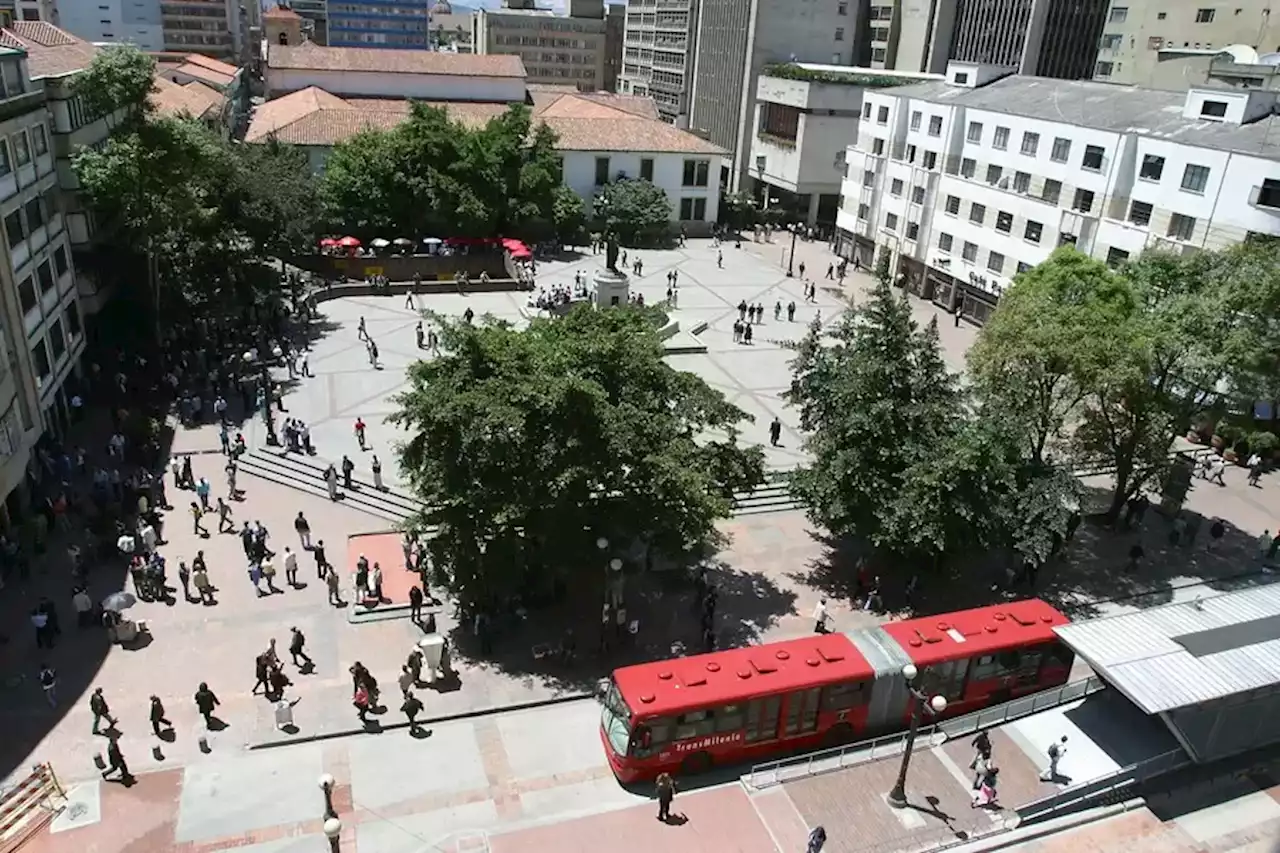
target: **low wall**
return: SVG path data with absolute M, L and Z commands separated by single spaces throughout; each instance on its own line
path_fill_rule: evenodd
M 348 279 L 362 281 L 370 276 L 381 275 L 393 282 L 411 282 L 416 274 L 421 276 L 423 282 L 446 281 L 451 283 L 457 271 L 465 271 L 474 283 L 483 271 L 493 278 L 516 278 L 516 267 L 507 252 L 478 254 L 390 256 L 358 257 L 338 257 L 326 255 L 308 255 L 289 258 L 288 263 L 326 279 L 340 281 Z
M 403 295 L 413 292 L 423 295 L 453 293 L 458 293 L 457 285 L 450 280 L 446 282 L 440 281 L 424 281 L 416 286 L 411 282 L 395 282 L 379 288 L 363 281 L 328 285 L 312 290 L 306 298 L 313 305 L 334 299 L 350 297 L 385 296 Z M 501 278 L 482 283 L 475 281 L 468 283 L 465 293 L 517 292 L 528 289 L 513 279 Z

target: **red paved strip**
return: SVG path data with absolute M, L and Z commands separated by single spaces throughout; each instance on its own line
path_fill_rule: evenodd
M 517 831 L 492 837 L 489 846 L 491 853 L 597 853 L 605 848 L 612 853 L 778 853 L 778 849 L 763 826 L 745 792 L 737 784 L 712 790 L 677 795 L 672 811 L 687 818 L 683 824 L 663 824 L 656 819 L 657 804 L 638 806 L 560 823 Z
M 395 604 L 407 604 L 409 600 L 409 589 L 418 583 L 418 574 L 404 570 L 402 538 L 398 532 L 357 535 L 349 538 L 347 569 L 353 577 L 360 554 L 365 555 L 371 565 L 379 563 L 383 573 L 383 597 Z M 344 596 L 350 596 L 353 579 L 343 591 Z

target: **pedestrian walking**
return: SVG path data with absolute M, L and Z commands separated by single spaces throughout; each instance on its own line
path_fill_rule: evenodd
M 52 708 L 57 706 L 57 678 L 56 671 L 47 663 L 43 663 L 38 674 L 38 680 L 42 690 L 49 705 Z
M 218 533 L 221 534 L 225 532 L 235 532 L 234 524 L 231 519 L 232 513 L 230 506 L 219 496 L 216 508 L 219 517 L 218 528 Z
M 327 565 L 325 549 L 323 540 L 318 540 L 311 549 L 315 560 L 317 573 L 317 578 L 322 580 L 325 579 L 326 569 Z
M 298 569 L 297 556 L 287 545 L 284 550 L 284 555 L 283 560 L 285 571 L 286 581 L 291 587 L 296 589 L 298 586 L 297 575 Z
M 267 590 L 268 594 L 274 594 L 281 591 L 274 586 L 274 578 L 276 575 L 276 568 L 274 562 L 268 558 L 262 561 L 260 568 L 261 576 L 267 586 Z
M 162 726 L 169 731 L 173 730 L 173 724 L 166 718 L 164 707 L 159 697 L 153 694 L 150 698 L 150 703 L 149 716 L 153 731 L 156 737 L 162 737 Z
M 190 504 L 190 512 L 193 522 L 193 533 L 203 538 L 207 538 L 209 534 L 202 524 L 203 510 L 198 502 L 192 501 Z
M 1060 740 L 1050 745 L 1047 750 L 1048 766 L 1040 775 L 1041 781 L 1050 782 L 1055 782 L 1059 780 L 1058 766 L 1061 760 L 1065 756 L 1068 737 L 1063 735 Z
M 769 432 L 771 445 L 775 447 L 779 446 L 780 442 L 780 437 L 782 426 L 780 419 L 775 416 L 770 425 Z
M 295 519 L 294 524 L 295 530 L 299 538 L 301 549 L 306 550 L 311 550 L 311 531 L 309 523 L 302 511 L 299 511 Z
M 398 685 L 400 688 L 403 696 L 407 698 L 410 693 L 411 688 L 415 686 L 417 682 L 415 677 L 406 662 L 402 667 L 402 671 L 397 680 Z
M 813 613 L 814 624 L 814 632 L 820 634 L 830 633 L 828 623 L 830 616 L 827 607 L 827 599 L 823 597 L 816 606 Z
M 409 594 L 409 598 L 411 614 L 411 621 L 417 623 L 421 623 L 421 613 L 424 597 L 422 590 L 416 585 L 410 588 Z
M 191 571 L 186 562 L 180 559 L 178 569 L 178 575 L 183 594 L 184 601 L 191 602 L 190 588 Z
M 333 606 L 340 607 L 344 605 L 340 593 L 340 580 L 336 571 L 329 571 L 325 579 L 328 591 L 328 602 Z
M 969 766 L 970 770 L 974 772 L 972 787 L 976 792 L 980 787 L 981 781 L 991 760 L 992 754 L 992 746 L 988 732 L 982 731 L 973 739 L 972 744 L 975 750 L 975 754 Z
M 119 746 L 118 737 L 110 737 L 107 749 L 107 767 L 102 774 L 104 780 L 113 772 L 120 772 L 120 782 L 128 786 L 134 778 L 130 772 Z
M 215 603 L 213 599 L 213 587 L 208 577 L 207 570 L 202 567 L 194 571 L 192 578 L 192 582 L 196 589 L 201 603 L 207 605 L 211 605 Z
M 344 455 L 341 463 L 343 479 L 343 487 L 350 492 L 352 489 L 352 475 L 354 471 L 354 464 L 348 456 Z M 362 441 L 361 450 L 365 449 Z
M 669 773 L 659 773 L 655 783 L 655 788 L 659 806 L 657 816 L 658 820 L 665 823 L 669 821 L 671 816 L 670 811 L 676 789 L 676 783 Z
M 1129 548 L 1128 557 L 1128 561 L 1126 567 L 1127 572 L 1132 573 L 1137 571 L 1139 564 L 1145 553 L 1141 543 L 1136 543 Z
M 382 465 L 377 455 L 373 454 L 371 462 L 371 468 L 373 476 L 375 488 L 381 491 L 386 491 L 383 481 L 382 476 Z
M 423 711 L 423 703 L 414 695 L 412 691 L 405 691 L 404 698 L 401 708 L 402 713 L 404 713 L 409 723 L 409 730 L 410 734 L 416 734 L 420 729 L 417 720 L 417 716 Z
M 301 669 L 305 666 L 308 667 L 314 667 L 313 661 L 306 653 L 304 649 L 305 643 L 305 635 L 296 627 L 291 627 L 291 636 L 289 650 L 294 664 Z M 299 663 L 300 658 L 304 663 Z
M 356 688 L 353 697 L 353 704 L 357 711 L 358 718 L 362 724 L 367 724 L 368 720 L 368 715 L 371 704 L 371 697 L 367 687 L 363 684 L 359 684 Z
M 103 688 L 97 687 L 89 699 L 89 707 L 93 716 L 92 734 L 98 735 L 101 721 L 105 719 L 108 725 L 107 732 L 114 728 L 118 720 L 111 715 L 108 704 L 103 693 Z
M 807 841 L 806 853 L 821 853 L 827 839 L 827 835 L 824 827 L 820 825 L 810 831 Z
M 337 486 L 337 474 L 335 466 L 331 464 L 325 469 L 324 475 L 329 499 L 332 501 L 338 501 Z
M 266 653 L 258 655 L 255 659 L 255 682 L 251 691 L 251 695 L 256 695 L 259 687 L 263 688 L 264 696 L 270 688 L 269 684 L 270 664 L 269 656 Z
M 354 424 L 354 433 L 361 451 L 366 449 L 366 423 L 358 416 Z
M 205 682 L 201 682 L 194 696 L 194 701 L 198 711 L 203 718 L 207 728 L 211 728 L 214 711 L 221 703 Z

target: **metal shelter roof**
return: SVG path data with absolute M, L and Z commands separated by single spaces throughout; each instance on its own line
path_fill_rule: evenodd
M 1055 627 L 1060 638 L 1108 682 L 1146 712 L 1153 715 L 1280 685 L 1280 584 L 1273 583 L 1266 586 Z

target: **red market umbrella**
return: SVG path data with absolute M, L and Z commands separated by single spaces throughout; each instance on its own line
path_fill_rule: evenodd
M 339 241 L 333 238 L 324 238 L 319 241 L 319 245 L 323 247 L 331 247 L 339 245 Z
M 356 248 L 361 246 L 361 241 L 355 237 L 347 236 L 338 241 L 338 245 L 348 248 Z
M 530 250 L 521 247 L 520 249 L 510 250 L 511 257 L 514 259 L 524 259 L 532 256 Z

